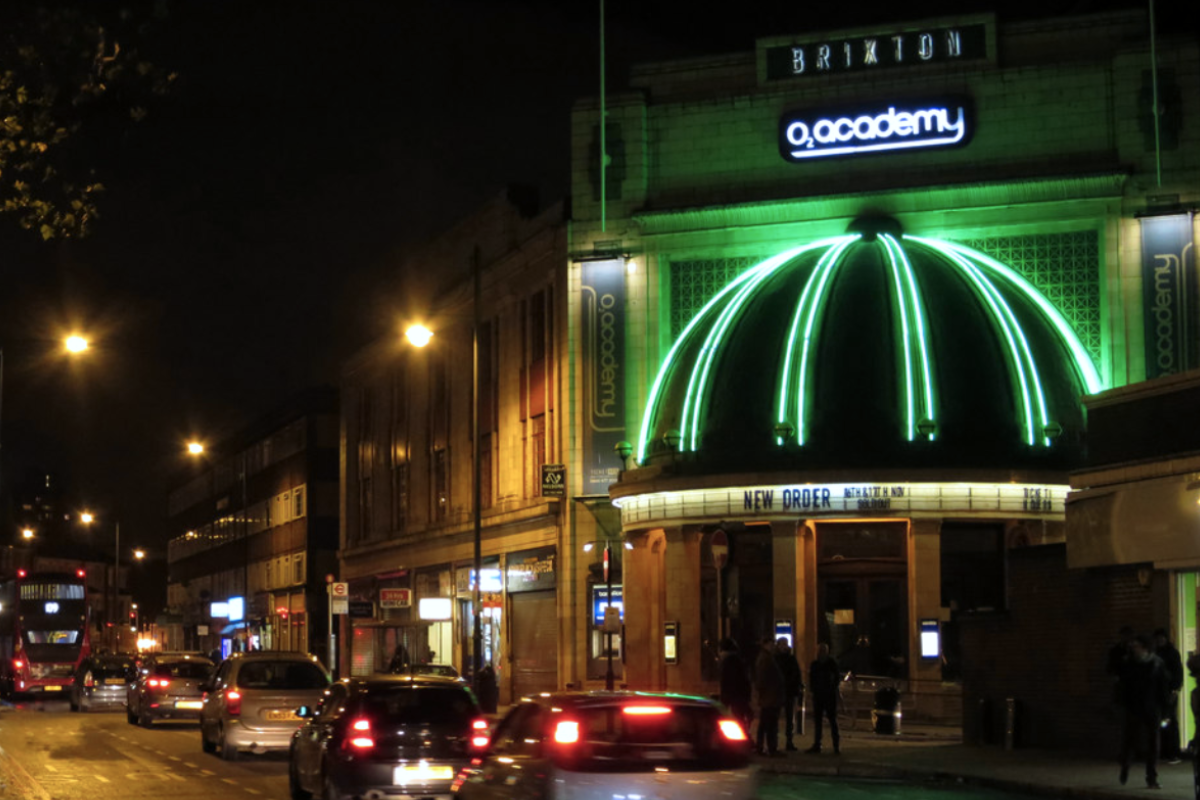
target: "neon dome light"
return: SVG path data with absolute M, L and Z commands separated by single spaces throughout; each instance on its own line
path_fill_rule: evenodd
M 903 265 L 917 336 L 918 353 L 920 357 L 925 418 L 932 422 L 936 420 L 935 413 L 934 394 L 924 311 L 920 296 L 911 264 L 899 243 L 890 234 L 882 234 L 880 238 L 885 244 L 894 269 L 896 264 L 896 257 L 899 256 L 899 263 Z M 913 441 L 913 422 L 910 409 L 909 432 L 909 441 Z M 935 437 L 931 432 L 929 439 Z
M 671 367 L 680 348 L 688 341 L 693 330 L 707 317 L 709 312 L 725 297 L 744 283 L 754 278 L 758 271 L 772 268 L 793 259 L 806 252 L 827 246 L 832 242 L 840 241 L 846 237 L 837 237 L 833 239 L 824 240 L 790 250 L 768 259 L 737 277 L 715 295 L 688 324 L 668 353 L 651 389 L 643 416 L 642 426 L 638 443 L 638 461 L 644 460 L 649 434 L 663 384 L 671 372 Z
M 838 386 L 879 393 L 874 402 L 896 410 L 875 436 L 894 430 L 897 443 L 946 441 L 959 450 L 981 423 L 965 418 L 961 406 L 940 399 L 962 389 L 960 376 L 968 374 L 987 379 L 993 430 L 1006 430 L 1011 447 L 1049 449 L 1067 422 L 1072 432 L 1067 453 L 1076 447 L 1082 419 L 1078 395 L 1103 390 L 1103 383 L 1085 348 L 1065 318 L 1036 288 L 1012 268 L 957 243 L 878 231 L 867 241 L 858 233 L 826 239 L 767 258 L 730 282 L 701 308 L 672 345 L 651 387 L 638 438 L 637 461 L 665 451 L 697 452 L 714 433 L 717 454 L 757 442 L 772 449 L 813 444 L 813 458 L 836 451 L 825 426 L 839 415 Z M 846 383 L 844 344 L 835 327 L 849 325 L 865 334 L 862 324 L 873 325 L 872 370 Z M 869 297 L 872 317 L 862 318 L 842 298 Z M 970 338 L 959 343 L 958 326 L 966 324 Z M 758 427 L 754 419 L 765 411 L 773 420 Z M 885 367 L 889 338 L 894 360 Z M 769 362 L 773 351 L 778 354 L 772 371 Z M 861 411 L 872 406 L 850 404 Z
M 1090 395 L 1103 391 L 1106 387 L 1088 353 L 1076 333 L 1065 318 L 1030 282 L 1018 274 L 1010 267 L 982 253 L 957 243 L 925 239 L 920 237 L 905 235 L 903 238 L 932 246 L 940 244 L 965 256 L 998 273 L 1035 303 L 1042 311 L 1045 316 L 1058 330 L 1064 342 L 1072 352 L 1076 366 L 1084 380 Z

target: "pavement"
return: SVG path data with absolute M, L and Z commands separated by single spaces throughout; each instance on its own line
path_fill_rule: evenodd
M 1155 797 L 1174 800 L 1195 800 L 1192 763 L 1186 760 L 1176 765 L 1159 763 L 1160 790 L 1149 790 L 1144 783 L 1144 762 L 1132 764 L 1127 786 L 1118 783 L 1119 765 L 1115 757 L 1105 758 L 1086 752 L 1034 749 L 1006 749 L 996 746 L 963 745 L 959 729 L 905 723 L 900 735 L 880 736 L 866 730 L 842 731 L 841 756 L 832 755 L 827 737 L 821 754 L 807 754 L 802 751 L 811 745 L 811 729 L 795 742 L 800 751 L 787 753 L 781 758 L 757 758 L 762 771 L 772 773 L 916 782 L 927 781 L 957 781 L 1032 796 L 1090 798 Z

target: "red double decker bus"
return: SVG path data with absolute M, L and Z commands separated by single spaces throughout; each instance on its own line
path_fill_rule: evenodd
M 36 693 L 65 693 L 79 664 L 90 652 L 89 614 L 85 571 L 81 569 L 73 573 L 36 573 L 19 570 L 15 579 L 6 582 L 0 589 L 0 690 L 9 696 Z

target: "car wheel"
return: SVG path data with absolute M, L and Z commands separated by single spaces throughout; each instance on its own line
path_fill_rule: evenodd
M 216 744 L 209 739 L 203 722 L 201 722 L 200 727 L 201 744 L 203 752 L 206 753 L 211 754 L 216 752 Z
M 153 719 L 144 707 L 139 709 L 138 722 L 139 725 L 146 728 L 151 728 L 153 725 Z
M 69 706 L 71 711 L 76 713 L 80 711 L 80 706 L 74 695 L 72 694 L 69 700 Z
M 221 758 L 228 761 L 236 761 L 239 756 L 238 749 L 229 742 L 226 736 L 224 726 L 222 725 L 219 732 L 217 745 Z
M 300 784 L 295 763 L 294 751 L 289 760 L 288 781 L 289 793 L 292 800 L 309 800 L 311 793 L 303 789 Z
M 126 712 L 127 720 L 128 724 L 132 725 L 136 725 L 138 721 L 137 717 L 129 706 L 127 704 Z
M 334 782 L 326 775 L 323 779 L 323 785 L 322 800 L 342 800 L 342 796 Z

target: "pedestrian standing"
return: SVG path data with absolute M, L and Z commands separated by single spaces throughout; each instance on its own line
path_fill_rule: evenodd
M 1155 631 L 1155 653 L 1162 661 L 1168 675 L 1170 694 L 1161 732 L 1161 755 L 1163 760 L 1174 765 L 1181 761 L 1181 745 L 1178 718 L 1178 706 L 1179 694 L 1183 686 L 1184 673 L 1181 655 L 1170 641 L 1166 629 L 1160 628 Z
M 727 707 L 748 732 L 752 718 L 752 688 L 747 666 L 740 653 L 736 641 L 729 637 L 721 639 L 719 647 L 719 666 L 720 702 Z
M 1200 800 L 1200 743 L 1193 739 L 1189 744 L 1188 748 L 1191 756 L 1193 768 L 1193 787 L 1195 800 Z M 1188 672 L 1195 681 L 1200 682 L 1200 654 L 1192 653 L 1189 657 L 1187 663 Z M 1200 685 L 1196 688 L 1193 688 L 1190 694 L 1190 706 L 1194 719 L 1200 719 Z
M 1135 636 L 1133 629 L 1129 626 L 1122 626 L 1118 632 L 1118 641 L 1109 649 L 1106 659 L 1106 671 L 1113 679 L 1111 695 L 1113 703 L 1119 707 L 1124 705 L 1126 672 L 1129 664 L 1131 646 Z
M 757 733 L 757 752 L 776 758 L 782 755 L 778 749 L 778 732 L 779 714 L 784 696 L 784 677 L 775 658 L 773 637 L 767 637 L 762 640 L 755 665 L 754 681 L 759 703 L 759 721 Z
M 1146 636 L 1138 636 L 1133 641 L 1124 679 L 1121 683 L 1123 690 L 1124 723 L 1122 732 L 1120 782 L 1123 786 L 1127 782 L 1129 767 L 1136 740 L 1145 737 L 1147 787 L 1153 789 L 1161 788 L 1157 780 L 1157 768 L 1160 726 L 1168 707 L 1170 694 L 1168 673 L 1162 661 L 1154 652 L 1153 642 Z
M 785 750 L 790 751 L 798 750 L 793 741 L 795 726 L 797 698 L 803 699 L 804 686 L 800 667 L 786 637 L 779 637 L 776 642 L 775 657 L 784 678 L 784 692 L 781 713 L 784 718 L 785 740 Z
M 821 753 L 823 729 L 823 718 L 828 718 L 834 755 L 840 754 L 840 735 L 837 720 L 838 690 L 841 676 L 837 661 L 831 657 L 828 643 L 819 643 L 817 650 L 817 657 L 810 666 L 810 691 L 813 701 L 814 729 L 814 744 L 805 752 L 814 753 Z

